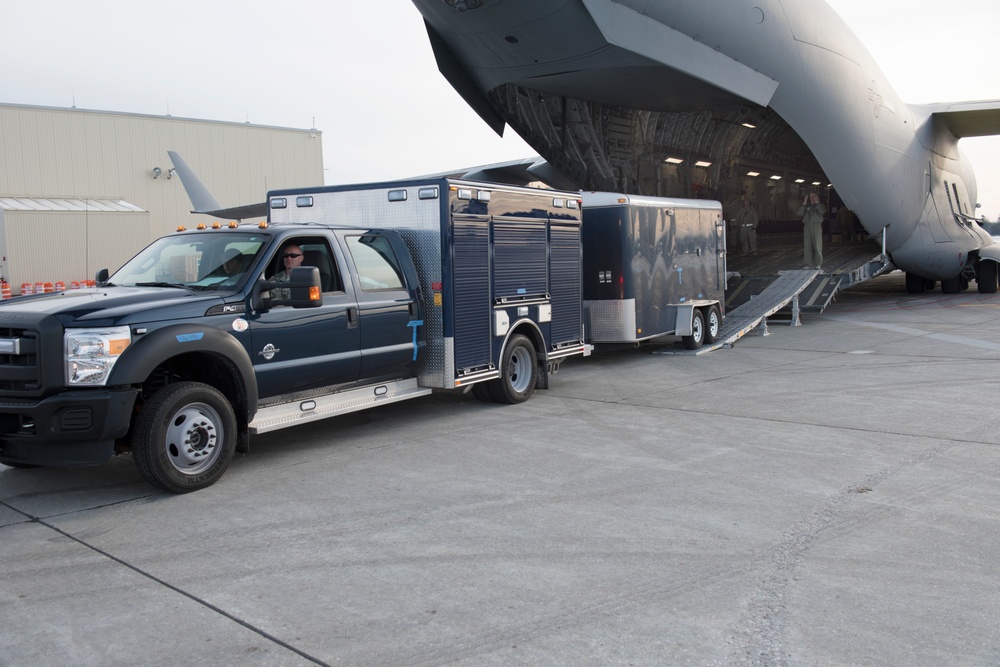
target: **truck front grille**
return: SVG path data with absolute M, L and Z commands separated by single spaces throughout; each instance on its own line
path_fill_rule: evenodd
M 38 362 L 39 332 L 28 329 L 0 327 L 0 354 L 0 391 L 11 392 L 29 392 L 38 390 L 41 386 L 41 375 Z

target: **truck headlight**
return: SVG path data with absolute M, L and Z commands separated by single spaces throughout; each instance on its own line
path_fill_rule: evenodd
M 94 329 L 66 330 L 64 337 L 64 351 L 66 362 L 66 370 L 67 384 L 71 386 L 87 385 L 92 386 L 104 386 L 116 361 L 131 342 L 129 326 Z

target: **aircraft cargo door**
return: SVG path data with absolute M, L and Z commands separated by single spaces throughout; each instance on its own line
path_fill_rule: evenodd
M 488 216 L 465 216 L 455 215 L 452 222 L 453 244 L 453 265 L 452 292 L 454 296 L 452 305 L 454 328 L 455 367 L 459 372 L 485 368 L 491 364 L 491 329 L 492 307 L 490 276 L 491 268 L 489 229 Z

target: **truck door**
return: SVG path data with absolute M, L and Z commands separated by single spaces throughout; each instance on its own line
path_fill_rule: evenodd
M 343 238 L 354 265 L 353 278 L 355 282 L 359 315 L 361 346 L 360 377 L 364 379 L 383 377 L 401 378 L 414 376 L 423 347 L 424 332 L 416 272 L 407 249 L 397 234 L 388 231 L 375 233 L 346 233 Z
M 252 344 L 251 357 L 256 368 L 261 398 L 354 382 L 358 379 L 360 364 L 360 332 L 353 283 L 345 281 L 342 269 L 345 263 L 337 247 L 324 237 L 297 237 L 285 241 L 267 263 L 264 275 L 269 279 L 284 269 L 283 254 L 302 255 L 301 266 L 318 266 L 323 284 L 323 304 L 315 308 L 294 308 L 281 306 L 252 314 L 249 318 Z

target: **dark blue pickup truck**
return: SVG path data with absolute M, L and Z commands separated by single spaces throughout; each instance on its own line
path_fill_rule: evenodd
M 250 435 L 424 395 L 433 389 L 472 390 L 481 400 L 517 403 L 528 399 L 566 357 L 590 353 L 582 328 L 580 204 L 576 194 L 440 179 L 269 193 L 269 222 L 255 226 L 220 223 L 159 238 L 110 276 L 104 271 L 96 288 L 15 298 L 0 303 L 0 462 L 11 467 L 96 465 L 129 450 L 145 480 L 162 489 L 186 493 L 212 484 L 224 474 L 236 451 L 247 451 Z

